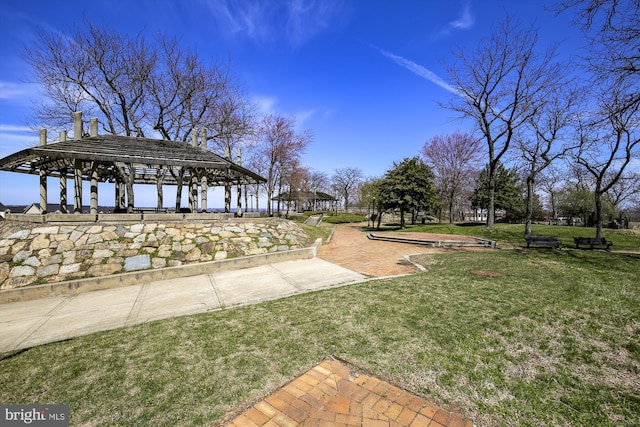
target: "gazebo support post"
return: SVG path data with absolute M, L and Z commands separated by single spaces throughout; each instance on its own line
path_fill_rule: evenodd
M 200 182 L 201 192 L 201 208 L 203 213 L 206 213 L 208 208 L 208 203 L 207 198 L 208 194 L 208 179 L 207 181 L 206 170 L 201 179 L 201 184 Z M 207 146 L 207 135 L 206 128 L 203 127 L 200 132 L 201 133 L 200 146 L 201 149 L 206 150 Z
M 127 201 L 127 213 L 133 213 L 135 205 L 135 201 L 133 185 L 134 176 L 127 176 L 125 182 Z M 135 172 L 132 164 L 127 164 L 130 173 L 135 175 Z
M 237 191 L 237 211 L 236 216 L 238 217 L 242 217 L 243 215 L 242 200 L 242 189 L 241 180 L 242 179 L 238 178 Z M 237 163 L 240 167 L 242 163 L 242 157 L 241 148 L 237 148 Z
M 163 183 L 166 172 L 164 169 L 160 168 L 159 167 L 156 173 L 156 179 L 157 201 L 157 209 L 159 210 L 163 208 Z
M 60 172 L 60 212 L 64 214 L 68 213 L 67 204 L 67 181 L 66 177 L 67 173 L 67 169 L 63 168 Z M 60 142 L 66 142 L 67 132 L 65 131 L 61 131 L 59 134 L 59 138 Z
M 61 173 L 60 180 L 60 212 L 65 214 L 68 213 L 67 204 L 67 181 L 66 176 L 67 170 L 63 169 L 59 172 Z
M 47 201 L 47 174 L 46 170 L 40 169 L 39 173 L 40 189 L 40 203 L 41 213 L 46 214 L 48 210 Z M 45 128 L 40 131 L 40 142 L 39 140 L 40 147 L 46 145 L 47 139 L 47 132 Z
M 82 161 L 78 159 L 74 159 L 74 213 L 82 213 Z M 74 112 L 74 134 L 73 139 L 78 142 L 82 137 L 82 112 Z
M 82 161 L 77 159 L 74 162 L 74 213 L 82 213 Z
M 207 196 L 208 188 L 208 182 L 207 177 L 208 176 L 204 175 L 201 178 L 201 208 L 203 213 L 206 213 L 208 208 Z
M 92 162 L 90 173 L 90 213 L 94 215 L 98 215 L 98 169 L 97 171 L 98 166 L 97 162 Z
M 98 172 L 97 170 L 98 166 L 97 162 L 92 162 L 90 177 L 90 213 L 96 215 L 98 214 Z M 98 137 L 98 118 L 91 118 L 90 123 L 90 137 Z
M 224 193 L 225 205 L 224 212 L 226 213 L 230 213 L 231 209 L 231 184 L 229 181 L 225 181 L 225 195 Z M 231 157 L 230 148 L 226 146 L 225 151 L 225 158 L 230 161 Z M 229 176 L 231 171 L 230 169 L 227 171 Z
M 189 207 L 192 213 L 197 212 L 198 208 L 198 189 L 197 178 L 195 175 L 195 169 L 191 174 L 189 181 Z
M 95 137 L 98 136 L 98 118 L 91 118 L 90 123 L 90 135 L 91 137 Z
M 115 195 L 114 202 L 114 208 L 115 212 L 121 212 L 122 208 L 123 208 L 121 200 L 121 193 L 122 187 L 121 182 L 118 177 L 116 180 L 114 184 Z

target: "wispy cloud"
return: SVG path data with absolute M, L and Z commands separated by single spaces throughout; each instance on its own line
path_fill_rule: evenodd
M 207 4 L 213 16 L 223 31 L 236 36 L 244 36 L 256 43 L 269 44 L 283 40 L 294 47 L 299 47 L 322 32 L 331 28 L 332 21 L 339 16 L 342 9 L 342 0 L 274 0 L 270 1 L 252 0 L 209 0 Z
M 394 61 L 397 64 L 407 69 L 417 75 L 435 84 L 448 91 L 457 95 L 461 94 L 455 87 L 450 85 L 432 71 L 414 62 L 379 48 L 377 48 L 380 53 Z
M 460 15 L 457 19 L 451 21 L 443 28 L 435 34 L 434 39 L 439 39 L 439 38 L 451 35 L 451 33 L 457 30 L 468 30 L 472 28 L 475 24 L 475 17 L 472 12 L 469 4 L 468 3 L 464 5 Z
M 256 106 L 258 113 L 262 116 L 275 113 L 274 107 L 277 102 L 277 98 L 268 96 L 257 95 L 252 98 L 253 102 Z
M 243 34 L 255 41 L 268 41 L 273 37 L 271 23 L 273 16 L 273 8 L 266 2 L 260 2 L 245 0 L 212 0 L 207 3 L 211 12 L 223 31 L 233 34 Z
M 26 126 L 20 126 L 9 124 L 0 124 L 0 132 L 3 133 L 34 133 L 32 129 Z
M 290 42 L 294 46 L 300 46 L 317 35 L 331 28 L 332 22 L 343 10 L 343 6 L 341 1 L 333 0 L 289 0 L 288 5 L 288 18 L 287 33 Z
M 38 89 L 38 85 L 33 83 L 19 83 L 7 81 L 0 81 L 0 99 L 22 102 L 27 102 L 32 98 L 39 96 Z
M 450 22 L 449 27 L 450 30 L 457 29 L 468 29 L 472 28 L 475 22 L 475 19 L 471 12 L 470 8 L 468 4 L 466 4 L 463 9 L 462 15 L 460 18 Z
M 0 124 L 0 158 L 4 157 L 24 149 L 38 144 L 39 138 L 37 134 L 31 129 L 25 126 L 18 126 L 11 124 Z
M 306 128 L 306 123 L 314 117 L 318 117 L 327 118 L 332 112 L 328 110 L 311 109 L 298 111 L 291 113 L 277 108 L 278 98 L 270 96 L 258 95 L 251 98 L 256 107 L 257 111 L 260 116 L 265 116 L 270 114 L 287 116 L 295 119 L 296 126 L 296 130 L 302 131 Z
M 300 111 L 294 114 L 294 118 L 296 119 L 296 124 L 299 129 L 303 129 L 305 126 L 305 122 L 312 118 L 316 113 L 316 110 L 307 110 L 305 111 Z

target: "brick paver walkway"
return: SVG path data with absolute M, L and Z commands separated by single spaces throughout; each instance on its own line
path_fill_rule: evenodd
M 378 426 L 471 427 L 473 424 L 393 385 L 369 375 L 354 375 L 347 364 L 331 359 L 327 359 L 256 404 L 234 419 L 228 426 L 234 427 L 277 426 Z M 377 277 L 417 273 L 417 268 L 403 257 L 409 254 L 442 252 L 443 249 L 403 243 L 369 240 L 361 230 L 362 224 L 345 224 L 336 226 L 330 243 L 321 245 L 318 257 L 366 275 Z
M 444 251 L 443 249 L 427 247 L 420 245 L 373 240 L 369 240 L 361 230 L 362 224 L 341 224 L 336 226 L 330 242 L 321 246 L 318 252 L 318 257 L 366 275 L 376 277 L 393 276 L 397 275 L 410 274 L 418 272 L 417 268 L 403 257 L 407 255 L 428 252 L 432 253 Z
M 377 426 L 472 427 L 472 423 L 435 406 L 427 401 L 379 379 L 364 374 L 353 376 L 348 365 L 332 359 L 327 359 L 252 407 L 243 414 L 234 419 L 228 426 L 233 427 L 277 426 Z

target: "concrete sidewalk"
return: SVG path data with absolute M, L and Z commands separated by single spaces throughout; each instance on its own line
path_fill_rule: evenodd
M 233 271 L 228 271 L 157 281 L 110 289 L 4 304 L 0 304 L 0 352 L 22 349 L 100 331 L 120 328 L 155 320 L 222 309 L 235 306 L 251 304 L 316 290 L 356 283 L 368 279 L 363 275 L 319 258 L 287 261 Z

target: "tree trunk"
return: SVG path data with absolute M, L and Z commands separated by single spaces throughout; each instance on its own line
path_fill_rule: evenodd
M 266 190 L 267 196 L 267 204 L 266 213 L 267 217 L 271 217 L 272 214 L 271 201 L 272 196 L 273 192 L 268 185 Z M 256 198 L 257 200 L 257 195 Z M 256 204 L 257 206 L 257 201 Z
M 600 191 L 595 191 L 595 204 L 596 212 L 595 210 L 596 233 L 596 238 L 602 238 L 603 230 L 602 206 L 602 202 L 601 198 L 602 194 Z
M 281 197 L 278 197 L 277 202 L 277 214 L 279 218 L 281 215 Z M 278 192 L 279 196 L 282 195 L 282 183 L 279 183 L 278 186 Z
M 528 236 L 531 234 L 532 221 L 533 201 L 534 184 L 534 180 L 532 176 L 528 176 L 526 180 L 527 182 L 527 201 L 525 217 L 525 235 Z
M 453 225 L 454 219 L 455 221 L 453 209 L 454 204 L 455 192 L 451 190 L 448 196 L 448 201 L 449 201 L 448 205 L 449 213 L 449 223 Z
M 496 184 L 495 169 L 496 169 L 494 164 L 490 164 L 489 171 L 489 196 L 487 212 L 487 228 L 492 229 L 494 228 L 495 220 L 495 196 Z
M 345 211 L 347 214 L 348 210 L 348 205 L 349 195 L 347 191 L 345 191 L 344 190 L 343 195 L 345 199 L 344 202 Z

